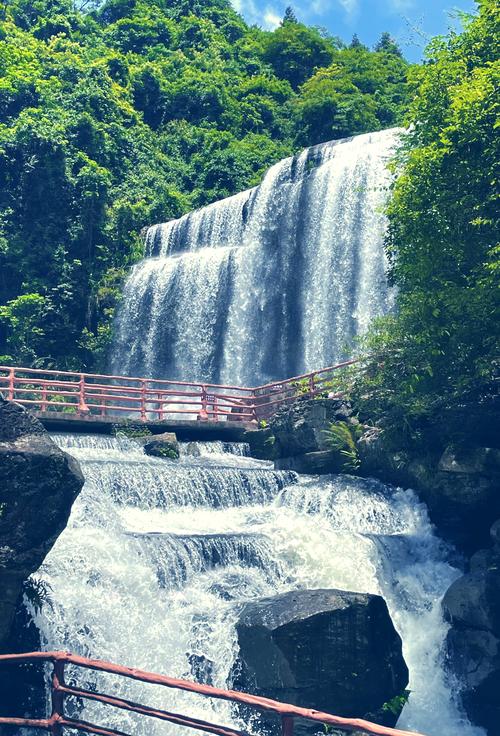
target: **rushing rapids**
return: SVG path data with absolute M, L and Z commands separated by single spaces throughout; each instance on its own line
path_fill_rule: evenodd
M 443 667 L 441 648 L 446 631 L 439 602 L 446 588 L 459 573 L 446 560 L 447 551 L 433 534 L 426 511 L 411 491 L 392 490 L 378 482 L 345 476 L 299 477 L 293 473 L 274 471 L 270 465 L 247 457 L 245 445 L 193 443 L 183 446 L 180 461 L 148 458 L 132 440 L 105 437 L 63 434 L 54 436 L 55 441 L 79 460 L 87 482 L 73 509 L 70 522 L 37 574 L 49 585 L 50 598 L 35 615 L 44 649 L 68 649 L 80 654 L 227 687 L 237 652 L 235 624 L 239 603 L 296 588 L 334 588 L 383 594 L 404 644 L 404 656 L 409 666 L 411 695 L 399 723 L 432 736 L 476 736 L 480 734 L 461 718 Z M 241 725 L 228 704 L 91 672 L 79 671 L 78 682 L 135 700 L 225 724 Z M 100 722 L 138 736 L 174 736 L 180 729 L 92 703 L 70 705 L 85 719 Z
M 383 242 L 385 219 L 382 212 L 389 176 L 386 165 L 398 142 L 398 130 L 388 130 L 312 147 L 271 167 L 258 187 L 215 203 L 170 222 L 148 228 L 145 259 L 133 268 L 125 287 L 123 302 L 118 318 L 113 368 L 115 372 L 152 377 L 256 385 L 329 365 L 341 359 L 353 337 L 363 332 L 372 318 L 389 310 L 391 297 L 386 280 Z

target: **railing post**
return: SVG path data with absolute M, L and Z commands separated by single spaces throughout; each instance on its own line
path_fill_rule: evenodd
M 163 392 L 159 391 L 158 394 L 158 417 L 159 421 L 163 421 L 164 415 Z
M 257 424 L 258 424 L 257 408 L 256 399 L 256 394 L 255 390 L 252 390 L 251 399 L 251 412 L 252 416 L 250 420 L 250 422 Z
M 146 396 L 147 382 L 145 379 L 141 379 L 141 391 L 140 414 L 140 418 L 142 422 L 146 422 L 147 418 L 146 413 Z
M 207 408 L 207 395 L 206 386 L 203 385 L 201 395 L 201 408 L 197 418 L 201 421 L 208 421 L 209 418 Z
M 61 685 L 64 685 L 64 660 L 60 659 L 56 659 L 54 662 L 52 678 L 51 701 L 52 699 L 52 712 L 50 721 L 51 725 L 51 733 L 57 736 L 62 736 L 63 728 L 60 722 L 64 715 L 64 693 L 59 689 Z
M 42 388 L 41 412 L 45 412 L 47 407 L 47 384 L 43 381 Z
M 294 726 L 294 721 L 293 716 L 282 716 L 282 736 L 293 736 Z
M 89 414 L 89 408 L 86 403 L 85 396 L 85 376 L 82 374 L 80 374 L 79 387 L 79 393 L 78 414 L 80 415 Z
M 14 400 L 15 390 L 15 369 L 10 367 L 9 372 L 8 394 L 8 398 L 11 402 L 12 401 Z
M 309 391 L 312 396 L 314 394 L 315 386 L 314 379 L 315 381 L 315 375 L 314 373 L 309 376 Z

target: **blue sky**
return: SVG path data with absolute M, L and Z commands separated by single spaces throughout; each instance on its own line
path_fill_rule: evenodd
M 382 31 L 388 30 L 400 44 L 406 57 L 413 61 L 419 60 L 426 43 L 432 36 L 445 33 L 451 25 L 457 28 L 456 10 L 471 12 L 475 7 L 473 0 L 232 0 L 234 6 L 245 18 L 249 23 L 255 23 L 265 28 L 273 28 L 278 24 L 287 5 L 291 5 L 294 9 L 298 19 L 305 23 L 325 27 L 331 34 L 340 36 L 344 40 L 350 40 L 353 33 L 357 33 L 361 41 L 370 46 L 375 43 Z

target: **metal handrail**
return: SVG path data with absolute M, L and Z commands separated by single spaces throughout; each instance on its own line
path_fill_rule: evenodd
M 146 706 L 121 698 L 66 685 L 64 678 L 65 664 L 72 664 L 84 668 L 121 676 L 146 683 L 163 686 L 244 705 L 262 712 L 273 713 L 281 718 L 281 736 L 293 736 L 294 720 L 299 718 L 337 727 L 346 732 L 359 731 L 372 736 L 424 736 L 417 733 L 383 726 L 358 718 L 346 718 L 277 701 L 233 690 L 225 690 L 202 684 L 83 657 L 66 652 L 55 651 L 0 655 L 0 663 L 5 662 L 29 663 L 35 661 L 53 662 L 51 689 L 52 712 L 49 718 L 37 719 L 0 717 L 0 725 L 28 726 L 42 729 L 61 736 L 65 727 L 88 733 L 99 734 L 103 736 L 129 736 L 121 731 L 66 717 L 64 713 L 64 699 L 66 695 L 88 699 L 124 710 L 148 716 L 218 736 L 248 736 L 245 732 L 175 713 Z
M 218 421 L 222 418 L 235 421 L 255 423 L 260 419 L 267 419 L 282 405 L 300 395 L 312 397 L 322 393 L 326 390 L 328 378 L 336 371 L 357 364 L 360 360 L 348 360 L 333 366 L 279 381 L 251 388 L 229 385 L 86 373 L 8 366 L 0 366 L 0 388 L 6 392 L 9 399 L 38 410 L 42 413 L 64 411 L 74 412 L 81 420 L 98 414 L 102 417 L 122 413 L 137 416 L 138 421 L 145 422 L 155 418 L 162 421 L 167 413 L 191 416 L 203 421 Z

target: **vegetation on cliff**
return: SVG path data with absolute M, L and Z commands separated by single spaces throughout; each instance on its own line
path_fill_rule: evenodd
M 354 382 L 353 394 L 364 416 L 374 418 L 394 435 L 398 444 L 405 440 L 443 444 L 467 436 L 468 442 L 495 442 L 495 381 L 498 371 L 498 349 L 500 248 L 498 242 L 498 161 L 500 157 L 498 84 L 500 72 L 497 50 L 500 19 L 500 7 L 492 0 L 479 0 L 477 17 L 466 20 L 464 33 L 434 40 L 428 49 L 425 65 L 412 69 L 410 81 L 414 94 L 408 118 L 410 130 L 395 168 L 399 174 L 390 200 L 388 244 L 392 279 L 398 290 L 396 314 L 381 319 L 361 348 L 375 356 L 360 380 Z
M 321 31 L 298 23 L 290 10 L 277 30 L 269 33 L 247 25 L 226 0 L 109 0 L 92 12 L 79 12 L 70 0 L 10 0 L 0 10 L 0 362 L 73 369 L 103 369 L 114 309 L 125 273 L 141 252 L 139 233 L 146 224 L 163 221 L 257 183 L 265 168 L 303 145 L 399 124 L 408 102 L 408 65 L 386 33 L 372 52 L 355 40 L 349 48 Z

